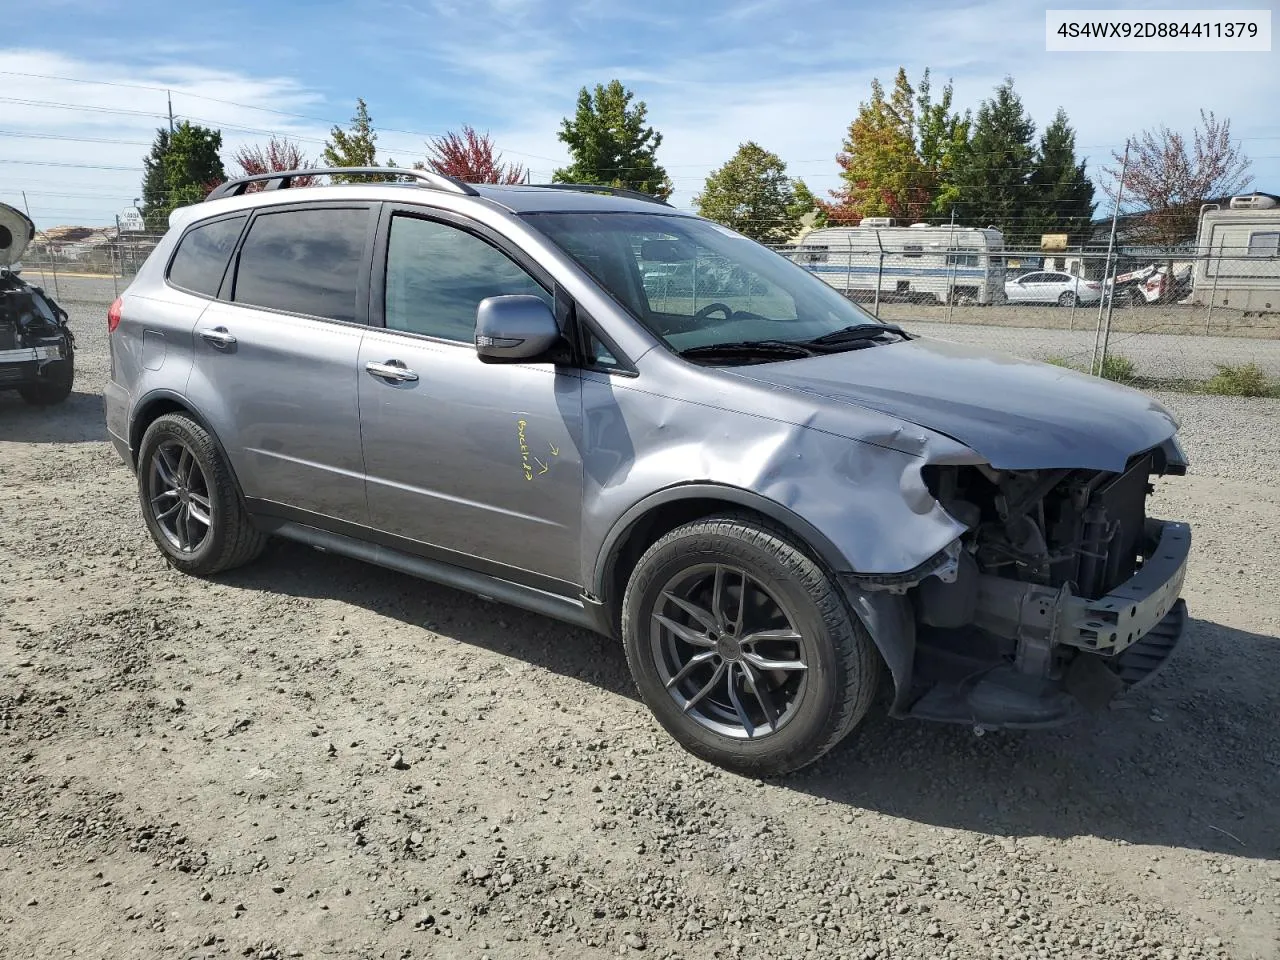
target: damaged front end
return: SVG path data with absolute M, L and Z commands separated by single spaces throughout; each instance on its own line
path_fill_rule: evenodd
M 874 606 L 878 594 L 889 593 L 905 606 L 914 640 L 909 680 L 899 670 L 895 714 L 971 724 L 976 728 L 1053 726 L 1104 706 L 1119 694 L 1148 678 L 1167 660 L 1183 632 L 1187 612 L 1179 597 L 1191 543 L 1187 524 L 1148 518 L 1146 506 L 1153 476 L 1185 474 L 1186 462 L 1174 439 L 1131 458 L 1120 472 L 1078 469 L 998 470 L 984 464 L 924 466 L 924 481 L 946 512 L 966 526 L 967 532 L 921 568 L 893 576 L 853 576 L 851 585 Z

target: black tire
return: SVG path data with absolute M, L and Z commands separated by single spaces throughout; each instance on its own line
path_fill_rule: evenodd
M 1064 307 L 1070 307 L 1074 305 L 1077 299 L 1075 293 L 1068 291 L 1061 294 L 1057 301 L 1058 305 Z
M 872 640 L 826 571 L 784 530 L 754 516 L 725 515 L 695 521 L 669 532 L 646 551 L 633 569 L 623 600 L 622 633 L 627 659 L 642 698 L 666 730 L 692 754 L 729 770 L 756 778 L 790 773 L 818 759 L 844 738 L 865 715 L 877 693 L 881 662 Z M 780 661 L 759 656 L 749 637 L 764 635 L 759 626 L 748 631 L 742 605 L 736 612 L 738 635 L 748 642 L 733 653 L 732 629 L 699 655 L 715 654 L 696 671 L 717 672 L 716 657 L 727 663 L 729 683 L 742 693 L 725 692 L 741 718 L 744 704 L 755 708 L 754 734 L 749 726 L 715 722 L 715 717 L 733 716 L 709 694 L 694 707 L 685 707 L 695 696 L 680 691 L 703 685 L 706 673 L 694 672 L 682 681 L 670 658 L 678 649 L 698 650 L 681 639 L 690 632 L 691 615 L 678 634 L 665 624 L 686 607 L 674 604 L 669 586 L 688 574 L 696 582 L 700 569 L 734 569 L 743 573 L 739 597 L 750 580 L 753 602 L 767 591 L 795 636 L 790 672 L 754 670 L 750 663 Z M 755 724 L 771 722 L 758 688 L 776 683 L 768 692 L 777 725 L 767 729 Z M 721 611 L 738 603 L 728 586 L 722 593 Z M 794 666 L 796 658 L 806 666 L 802 673 Z M 720 652 L 727 635 L 730 652 Z M 768 596 L 756 608 L 767 610 Z M 686 603 L 698 593 L 685 594 Z M 699 646 L 710 646 L 701 636 Z
M 22 385 L 18 389 L 19 394 L 26 403 L 35 406 L 51 406 L 64 402 L 72 392 L 74 380 L 74 357 L 69 355 L 66 359 L 50 362 L 43 368 L 41 378 L 34 382 Z
M 147 528 L 166 560 L 175 568 L 194 576 L 210 576 L 248 563 L 260 556 L 269 538 L 254 527 L 246 511 L 239 488 L 224 457 L 208 432 L 191 418 L 181 414 L 166 414 L 156 419 L 145 432 L 139 448 L 137 476 L 140 504 Z M 185 492 L 174 495 L 165 494 L 165 475 L 180 476 L 185 462 L 187 481 L 177 484 Z M 184 504 L 188 514 L 202 513 L 206 520 L 189 519 L 184 522 L 164 515 L 176 506 L 181 517 Z M 188 450 L 190 461 L 174 460 L 174 450 Z M 182 530 L 188 535 L 183 546 Z

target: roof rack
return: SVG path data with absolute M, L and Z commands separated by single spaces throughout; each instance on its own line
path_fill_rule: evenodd
M 592 184 L 568 183 L 551 183 L 547 184 L 521 184 L 521 186 L 572 191 L 576 192 L 597 193 L 629 198 L 658 204 L 670 207 L 669 203 L 653 195 L 623 188 Z
M 285 189 L 291 187 L 295 178 L 334 175 L 382 175 L 414 178 L 419 186 L 463 195 L 478 196 L 478 191 L 468 184 L 451 176 L 420 169 L 392 167 L 338 167 L 279 171 L 236 178 L 219 185 L 205 199 L 209 201 L 230 196 L 238 196 L 244 193 L 250 183 L 266 182 L 265 190 Z

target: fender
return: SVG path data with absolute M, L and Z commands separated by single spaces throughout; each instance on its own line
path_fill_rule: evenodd
M 719 483 L 692 482 L 673 485 L 650 494 L 632 506 L 613 524 L 598 550 L 590 582 L 590 590 L 595 597 L 604 597 L 612 563 L 617 546 L 634 525 L 654 510 L 675 502 L 700 499 L 722 500 L 767 516 L 791 531 L 809 546 L 831 570 L 844 573 L 850 569 L 848 562 L 832 542 L 814 526 L 786 507 L 755 492 Z
M 138 452 L 143 432 L 139 427 L 144 418 L 143 414 L 160 402 L 170 402 L 179 407 L 208 433 L 223 460 L 235 483 L 236 489 L 243 496 L 234 464 L 220 438 L 212 427 L 207 417 L 194 407 L 189 398 L 183 396 L 168 388 L 155 388 L 142 396 L 134 405 L 129 418 L 129 440 L 131 464 L 136 474 Z

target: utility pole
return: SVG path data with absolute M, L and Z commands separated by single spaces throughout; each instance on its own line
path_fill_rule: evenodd
M 173 111 L 171 91 L 167 90 L 168 110 L 168 116 L 169 130 L 171 134 L 174 132 L 174 116 Z
M 1112 312 L 1116 295 L 1115 284 L 1116 271 L 1113 256 L 1116 238 L 1118 215 L 1127 168 L 1129 149 L 1129 142 L 1127 139 L 1113 211 L 1113 216 L 1108 247 L 1107 264 L 1110 274 L 1110 287 L 1106 285 L 1104 276 L 1104 294 L 1099 303 L 1098 323 L 1095 333 L 1094 355 L 1091 361 L 1091 373 L 1101 377 L 1103 368 L 1109 335 Z M 1104 304 L 1106 308 L 1105 335 L 1104 330 L 1103 316 Z

